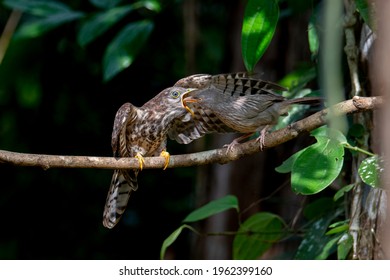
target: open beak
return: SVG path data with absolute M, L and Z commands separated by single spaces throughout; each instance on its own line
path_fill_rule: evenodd
M 199 101 L 197 99 L 189 98 L 188 97 L 185 101 L 184 99 L 187 94 L 197 89 L 189 89 L 189 90 L 182 94 L 181 99 L 182 106 L 192 115 L 193 118 L 194 116 L 194 112 L 188 107 L 187 102 L 190 103 L 195 103 Z

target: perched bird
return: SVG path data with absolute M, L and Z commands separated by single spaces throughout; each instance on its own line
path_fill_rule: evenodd
M 142 170 L 144 162 L 143 157 L 154 156 L 161 156 L 165 157 L 165 169 L 169 163 L 169 154 L 166 150 L 166 146 L 168 131 L 176 124 L 192 121 L 191 115 L 182 105 L 182 99 L 183 93 L 190 91 L 190 89 L 175 86 L 164 90 L 157 95 L 152 99 L 139 108 L 129 103 L 123 104 L 117 112 L 115 118 L 112 134 L 112 139 L 111 143 L 113 151 L 115 157 L 136 157 L 139 162 L 139 169 L 121 170 L 115 170 L 112 179 L 107 198 L 103 216 L 103 225 L 108 228 L 113 228 L 118 222 L 126 208 L 131 192 L 137 190 L 138 186 L 137 181 L 138 170 Z
M 116 114 L 113 128 L 111 145 L 115 157 L 136 157 L 139 162 L 139 169 L 115 170 L 112 179 L 103 215 L 103 225 L 108 228 L 113 228 L 118 222 L 125 210 L 131 193 L 138 188 L 137 179 L 138 171 L 142 170 L 144 162 L 143 157 L 154 156 L 162 156 L 166 158 L 164 170 L 169 164 L 169 155 L 166 151 L 167 136 L 179 143 L 187 144 L 209 133 L 224 133 L 237 132 L 246 133 L 245 137 L 257 131 L 266 131 L 266 127 L 275 123 L 279 117 L 287 112 L 288 106 L 295 103 L 306 104 L 319 103 L 319 98 L 301 98 L 289 100 L 274 92 L 285 89 L 277 84 L 257 79 L 245 73 L 236 73 L 232 74 L 210 75 L 203 74 L 193 75 L 179 80 L 173 87 L 165 89 L 141 107 L 136 107 L 129 103 L 123 104 Z M 243 137 L 232 142 L 228 147 L 229 149 Z M 260 138 L 260 145 L 264 144 Z
M 188 138 L 191 140 L 194 135 L 215 132 L 235 132 L 244 133 L 244 135 L 234 140 L 231 144 L 227 145 L 229 150 L 240 141 L 250 136 L 256 132 L 260 132 L 258 140 L 262 149 L 264 145 L 264 137 L 269 127 L 276 124 L 279 117 L 287 114 L 290 105 L 295 104 L 319 104 L 321 99 L 316 97 L 305 97 L 293 99 L 287 99 L 276 92 L 286 90 L 286 89 L 276 84 L 255 78 L 246 73 L 233 73 L 216 75 L 198 74 L 181 79 L 174 85 L 186 88 L 196 88 L 196 90 L 192 90 L 183 96 L 183 105 L 193 116 L 196 124 L 192 127 L 187 127 L 182 130 L 179 125 L 175 132 L 178 138 L 184 139 Z M 205 127 L 208 129 L 198 129 L 198 127 Z M 212 124 L 209 120 L 212 115 Z M 192 125 L 189 122 L 187 126 Z

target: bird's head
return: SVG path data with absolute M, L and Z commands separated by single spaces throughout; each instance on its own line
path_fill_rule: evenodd
M 157 95 L 160 96 L 165 102 L 166 103 L 170 105 L 176 104 L 180 105 L 182 99 L 185 94 L 193 90 L 194 89 L 188 88 L 184 88 L 175 86 L 165 89 L 161 94 Z
M 174 86 L 182 87 L 187 88 L 191 88 L 202 89 L 207 87 L 211 84 L 212 80 L 212 75 L 206 74 L 196 74 L 188 77 L 183 78 L 176 82 Z
M 178 112 L 184 108 L 193 115 L 193 113 L 183 102 L 183 98 L 189 93 L 195 90 L 196 89 L 190 88 L 186 88 L 175 86 L 166 89 L 153 99 L 157 99 L 149 102 L 157 103 L 166 106 L 168 106 L 169 109 L 174 110 Z

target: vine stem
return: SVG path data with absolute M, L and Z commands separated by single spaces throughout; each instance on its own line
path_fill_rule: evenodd
M 375 156 L 375 154 L 365 150 L 356 146 L 353 146 L 348 143 L 345 143 L 344 146 L 346 148 L 350 150 L 351 150 L 355 151 L 360 152 L 369 156 Z

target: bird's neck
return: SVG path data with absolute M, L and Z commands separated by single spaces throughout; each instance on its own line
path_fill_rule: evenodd
M 143 110 L 142 115 L 143 113 L 142 119 L 147 120 L 146 123 L 155 124 L 154 128 L 156 133 L 166 133 L 167 129 L 168 131 L 172 125 L 173 121 L 177 116 L 177 112 L 174 110 L 168 110 L 170 109 L 158 111 L 160 110 L 152 110 L 146 109 L 148 110 Z

